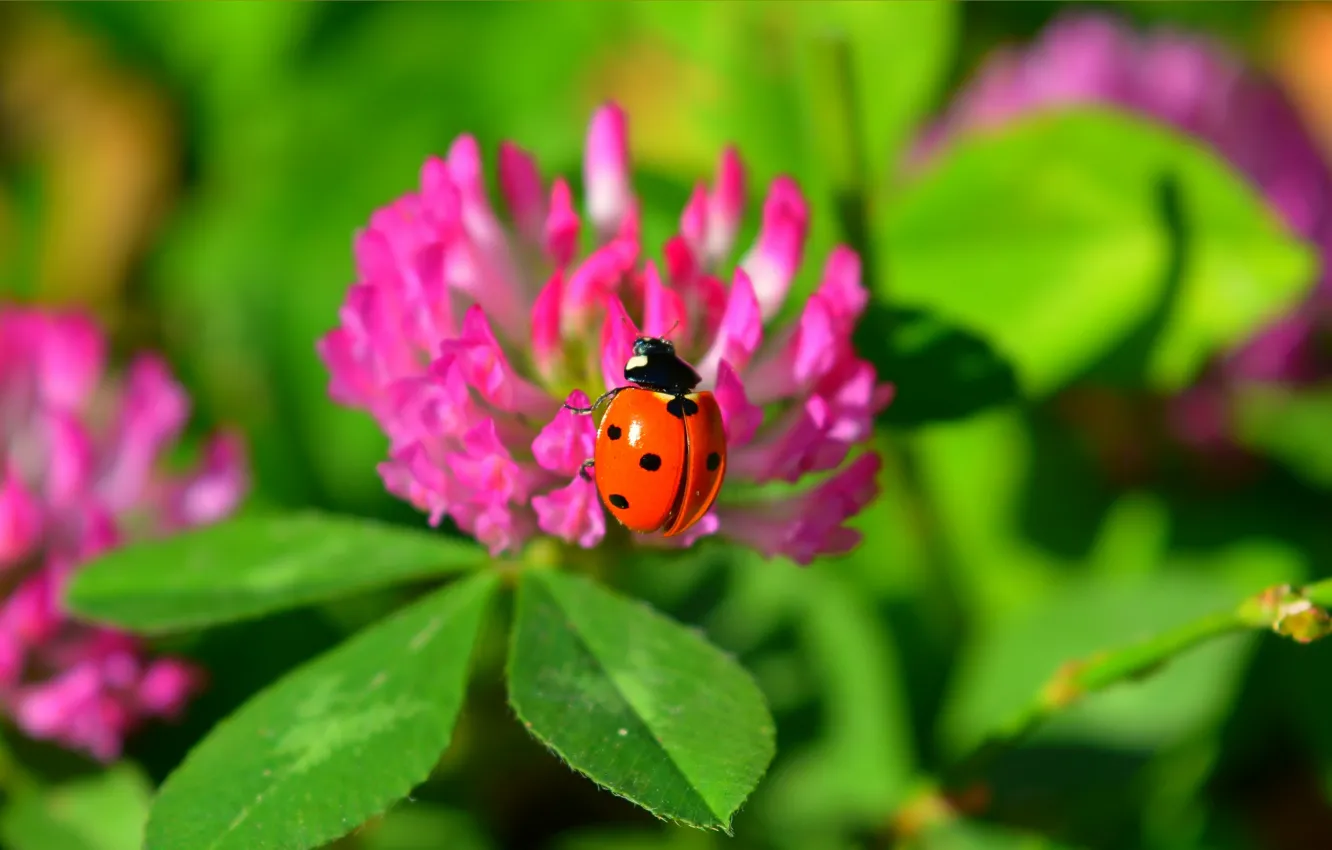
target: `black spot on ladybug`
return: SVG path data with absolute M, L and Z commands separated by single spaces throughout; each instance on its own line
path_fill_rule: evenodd
M 612 440 L 616 440 L 620 439 L 622 435 L 622 431 L 620 427 L 616 425 L 610 425 L 607 429 L 607 436 Z
M 706 467 L 708 471 L 715 471 L 720 466 L 721 458 L 718 452 L 710 452 L 706 459 Z
M 678 396 L 671 399 L 667 404 L 667 412 L 674 417 L 682 419 L 687 416 L 692 416 L 698 413 L 699 408 L 696 402 L 691 399 L 682 396 Z
M 620 494 L 611 494 L 608 498 L 608 500 L 615 508 L 623 510 L 629 508 L 629 503 L 626 497 Z
M 661 459 L 657 454 L 651 453 L 647 453 L 642 456 L 639 463 L 640 467 L 647 471 L 657 471 L 661 466 Z

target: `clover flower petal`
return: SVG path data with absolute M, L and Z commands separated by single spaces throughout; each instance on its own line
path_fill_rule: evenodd
M 1208 38 L 1161 28 L 1139 34 L 1110 14 L 1078 11 L 1059 16 L 1027 48 L 992 53 L 935 124 L 918 139 L 909 161 L 918 165 L 934 157 L 954 136 L 977 128 L 997 126 L 1029 112 L 1090 104 L 1113 106 L 1169 125 L 1209 145 L 1256 186 L 1276 213 L 1297 233 L 1327 251 L 1332 245 L 1332 174 L 1312 137 L 1278 85 Z M 1323 274 L 1308 299 L 1289 316 L 1278 319 L 1227 354 L 1202 378 L 1199 392 L 1179 397 L 1172 402 L 1180 408 L 1168 415 L 1178 437 L 1200 449 L 1234 443 L 1227 405 L 1219 402 L 1233 384 L 1253 381 L 1300 385 L 1332 377 L 1332 360 L 1322 350 L 1320 339 L 1332 325 L 1332 264 L 1324 263 Z
M 508 141 L 497 151 L 499 202 L 493 207 L 483 189 L 481 151 L 471 136 L 456 140 L 445 158 L 426 162 L 419 187 L 372 213 L 355 252 L 356 276 L 335 326 L 316 348 L 330 372 L 330 397 L 371 414 L 390 438 L 389 458 L 378 467 L 387 489 L 426 512 L 434 525 L 446 517 L 499 555 L 541 532 L 589 549 L 604 540 L 607 520 L 593 484 L 578 473 L 592 455 L 596 431 L 593 419 L 561 409 L 561 400 L 582 407 L 603 390 L 619 388 L 637 335 L 669 336 L 719 401 L 733 458 L 727 480 L 752 484 L 778 479 L 809 484 L 804 494 L 822 493 L 866 462 L 841 465 L 869 436 L 872 419 L 891 399 L 891 390 L 853 350 L 849 337 L 867 301 L 855 252 L 839 246 L 828 259 L 821 284 L 791 326 L 775 323 L 802 262 L 811 211 L 793 179 L 779 176 L 768 189 L 757 239 L 736 266 L 726 269 L 746 205 L 745 168 L 735 149 L 723 150 L 711 184 L 699 182 L 659 258 L 644 251 L 630 163 L 627 116 L 613 103 L 598 110 L 590 121 L 584 160 L 585 212 L 595 238 L 589 252 L 578 255 L 580 220 L 567 182 L 543 178 L 533 158 Z M 856 538 L 843 524 L 864 506 L 864 499 L 828 498 L 811 520 L 792 523 L 793 502 L 731 498 L 724 486 L 716 508 L 679 537 L 643 536 L 643 544 L 680 546 L 713 533 L 753 545 L 752 531 L 777 522 L 785 531 L 758 547 L 767 554 L 809 558 L 846 551 Z
M 590 480 L 577 476 L 569 484 L 533 498 L 533 505 L 538 518 L 538 526 L 542 531 L 585 548 L 592 548 L 601 541 L 605 533 L 605 515 L 600 503 L 595 484 Z
M 40 503 L 35 494 L 30 493 L 15 470 L 9 470 L 0 481 L 0 570 L 15 565 L 32 553 L 40 538 L 42 518 Z
M 60 601 L 63 588 L 84 561 L 133 537 L 212 522 L 233 512 L 247 486 L 244 451 L 237 437 L 223 434 L 207 444 L 201 464 L 176 476 L 163 469 L 162 459 L 180 435 L 189 413 L 189 399 L 159 357 L 138 356 L 119 377 L 109 372 L 105 360 L 106 341 L 94 323 L 79 315 L 0 306 L 0 563 L 10 588 L 0 602 L 0 708 L 25 732 L 109 761 L 119 755 L 126 737 L 150 719 L 174 716 L 198 690 L 202 675 L 183 659 L 154 658 L 135 637 L 71 620 Z M 354 326 L 329 350 L 354 365 Z M 348 396 L 369 401 L 370 381 L 344 387 Z

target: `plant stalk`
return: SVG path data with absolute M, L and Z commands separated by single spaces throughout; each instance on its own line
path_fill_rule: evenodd
M 941 783 L 931 784 L 904 804 L 891 822 L 892 838 L 904 839 L 965 813 L 954 801 L 972 796 L 968 791 L 983 787 L 979 779 L 998 756 L 1018 746 L 1040 726 L 1085 697 L 1120 683 L 1151 674 L 1182 653 L 1217 637 L 1254 630 L 1270 630 L 1303 644 L 1332 635 L 1332 617 L 1326 609 L 1332 605 L 1332 579 L 1325 579 L 1297 589 L 1287 585 L 1274 586 L 1240 602 L 1235 608 L 1208 614 L 1134 644 L 1063 664 L 1046 683 L 1028 706 L 993 731 L 977 748 L 948 772 Z

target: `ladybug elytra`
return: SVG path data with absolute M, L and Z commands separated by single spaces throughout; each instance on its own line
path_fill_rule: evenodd
M 576 413 L 590 414 L 608 400 L 609 404 L 599 423 L 593 457 L 584 463 L 582 474 L 591 466 L 602 502 L 620 523 L 639 534 L 661 530 L 665 536 L 678 535 L 694 525 L 712 507 L 726 472 L 726 442 L 720 408 L 711 392 L 694 390 L 701 377 L 675 353 L 674 344 L 663 338 L 637 337 L 623 373 L 629 385 L 606 392 L 588 408 L 566 407 Z

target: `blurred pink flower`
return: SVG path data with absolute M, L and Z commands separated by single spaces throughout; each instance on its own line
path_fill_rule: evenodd
M 210 442 L 201 468 L 180 476 L 160 470 L 161 455 L 177 440 L 188 416 L 188 400 L 161 360 L 151 356 L 139 356 L 118 380 L 105 373 L 105 339 L 92 323 L 79 316 L 0 306 L 0 577 L 7 591 L 0 605 L 0 704 L 24 732 L 109 760 L 119 755 L 125 737 L 147 719 L 176 715 L 201 682 L 200 673 L 176 658 L 153 658 L 135 637 L 70 620 L 59 604 L 63 585 L 81 562 L 129 537 L 160 534 L 222 518 L 236 506 L 246 486 L 245 462 L 239 441 L 225 435 Z
M 1081 105 L 1108 105 L 1164 123 L 1204 141 L 1253 183 L 1292 230 L 1315 244 L 1327 256 L 1332 256 L 1332 175 L 1308 132 L 1278 86 L 1217 44 L 1199 36 L 1163 30 L 1139 35 L 1110 15 L 1078 11 L 1058 18 L 1024 50 L 1003 49 L 990 56 L 912 153 L 916 164 L 929 160 L 957 134 L 998 126 L 1029 112 Z M 1228 442 L 1226 385 L 1248 381 L 1300 384 L 1332 377 L 1332 361 L 1319 342 L 1332 328 L 1332 263 L 1325 262 L 1323 275 L 1311 297 L 1292 315 L 1279 319 L 1222 359 L 1170 416 L 1179 436 L 1196 445 L 1218 447 Z
M 589 549 L 603 540 L 607 521 L 594 486 L 577 475 L 580 462 L 592 454 L 594 421 L 561 410 L 621 384 L 634 336 L 668 334 L 719 399 L 729 436 L 728 482 L 716 506 L 681 542 L 714 532 L 800 562 L 850 549 L 859 537 L 843 525 L 873 498 L 878 457 L 869 451 L 846 463 L 871 436 L 873 419 L 889 402 L 893 392 L 851 348 L 850 335 L 867 301 L 857 254 L 839 246 L 825 262 L 821 282 L 794 322 L 775 324 L 802 260 L 808 222 L 807 205 L 794 181 L 780 176 L 769 189 L 756 242 L 728 274 L 724 272 L 746 204 L 744 168 L 735 151 L 724 151 L 713 185 L 698 184 L 682 213 L 679 233 L 665 243 L 661 263 L 644 257 L 629 161 L 626 116 L 609 104 L 594 114 L 587 138 L 583 179 L 592 248 L 579 252 L 581 223 L 569 187 L 561 177 L 546 185 L 530 155 L 505 142 L 498 153 L 499 213 L 487 198 L 478 143 L 470 136 L 458 137 L 444 159 L 432 158 L 423 166 L 419 189 L 376 211 L 354 241 L 357 276 L 340 313 L 340 324 L 319 342 L 318 351 L 331 372 L 330 394 L 339 403 L 370 412 L 390 438 L 390 457 L 379 468 L 387 489 L 427 512 L 433 525 L 447 516 L 495 553 L 513 550 L 541 531 Z M 779 499 L 733 484 L 806 481 L 822 473 L 815 489 Z

